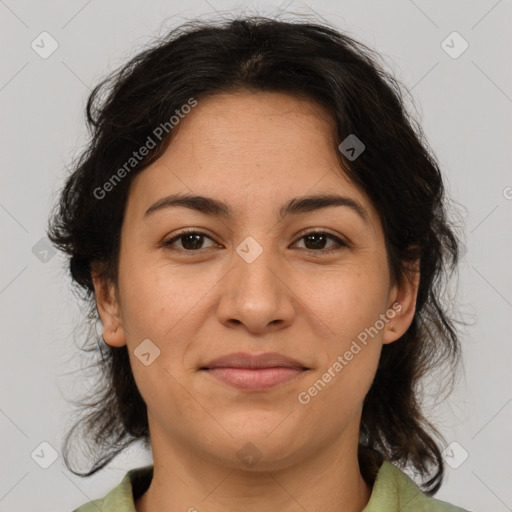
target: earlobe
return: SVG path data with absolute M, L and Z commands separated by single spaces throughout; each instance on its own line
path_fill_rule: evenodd
M 416 309 L 416 300 L 418 291 L 420 274 L 417 266 L 415 271 L 404 278 L 402 283 L 393 286 L 390 296 L 390 303 L 386 313 L 389 320 L 384 329 L 383 340 L 383 344 L 388 344 L 400 338 L 408 329 L 414 317 Z
M 126 340 L 121 318 L 119 304 L 117 300 L 113 283 L 107 282 L 96 272 L 92 271 L 91 274 L 94 286 L 97 310 L 101 320 L 103 328 L 103 339 L 109 346 L 120 347 L 126 344 Z

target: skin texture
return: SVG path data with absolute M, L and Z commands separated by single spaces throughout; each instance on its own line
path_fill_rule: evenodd
M 369 199 L 343 176 L 332 139 L 332 121 L 323 109 L 311 101 L 280 93 L 243 91 L 204 98 L 183 120 L 163 156 L 133 179 L 122 226 L 118 287 L 102 281 L 92 272 L 105 343 L 117 347 L 127 344 L 134 378 L 147 405 L 155 472 L 150 488 L 136 503 L 137 512 L 190 510 L 207 511 L 362 511 L 372 492 L 361 476 L 357 454 L 362 403 L 374 377 L 383 343 L 393 342 L 405 332 L 413 319 L 419 275 L 398 286 L 391 284 L 381 222 Z M 244 391 L 231 387 L 198 369 L 212 359 L 235 351 L 256 354 L 272 351 L 294 358 L 310 369 L 293 380 L 263 392 Z M 315 383 L 363 331 L 376 323 L 395 303 L 400 310 L 308 404 L 301 404 L 296 397 Z M 347 207 L 336 206 L 279 219 L 278 210 L 289 198 L 320 193 L 337 193 L 356 199 L 368 212 L 369 224 Z M 158 199 L 179 192 L 203 195 L 226 201 L 234 211 L 233 219 L 217 218 L 182 207 L 163 209 L 144 218 L 144 212 Z M 183 238 L 175 240 L 174 249 L 160 244 L 189 226 L 207 234 L 194 253 Z M 160 356 L 146 367 L 133 353 L 144 339 L 149 339 L 160 349 Z M 264 250 L 254 262 L 248 264 L 235 250 L 250 235 Z M 327 231 L 350 244 L 333 251 L 337 243 L 329 238 L 319 247 L 303 236 L 312 230 Z M 249 468 L 236 454 L 250 442 L 262 456 Z

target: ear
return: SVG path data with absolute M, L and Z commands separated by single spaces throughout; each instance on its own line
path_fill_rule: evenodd
M 412 268 L 404 277 L 402 283 L 397 283 L 392 286 L 387 311 L 385 313 L 389 320 L 385 325 L 383 340 L 383 344 L 388 344 L 400 338 L 406 332 L 410 325 L 414 316 L 416 309 L 416 301 L 420 278 L 419 265 L 419 260 L 417 260 Z
M 109 345 L 115 347 L 120 347 L 126 344 L 126 340 L 121 317 L 119 304 L 116 296 L 114 284 L 104 279 L 98 271 L 92 271 L 91 274 L 94 286 L 97 307 L 103 326 L 103 340 Z

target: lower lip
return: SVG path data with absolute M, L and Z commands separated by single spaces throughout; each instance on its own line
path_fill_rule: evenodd
M 238 368 L 231 368 L 224 367 L 220 368 L 213 368 L 205 370 L 209 374 L 227 384 L 240 389 L 255 391 L 263 391 L 271 388 L 277 385 L 291 380 L 305 372 L 305 369 L 285 367 L 262 368 L 258 369 Z

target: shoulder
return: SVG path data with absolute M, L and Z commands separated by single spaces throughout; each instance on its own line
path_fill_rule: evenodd
M 367 505 L 362 512 L 393 512 L 397 511 L 404 512 L 471 512 L 467 510 L 426 495 L 408 475 L 388 461 L 384 461 L 377 474 L 370 499 Z
M 135 498 L 144 493 L 149 486 L 152 477 L 153 469 L 153 465 L 133 469 L 127 472 L 121 482 L 102 498 L 89 501 L 72 512 L 98 512 L 99 509 L 103 512 L 135 512 Z

